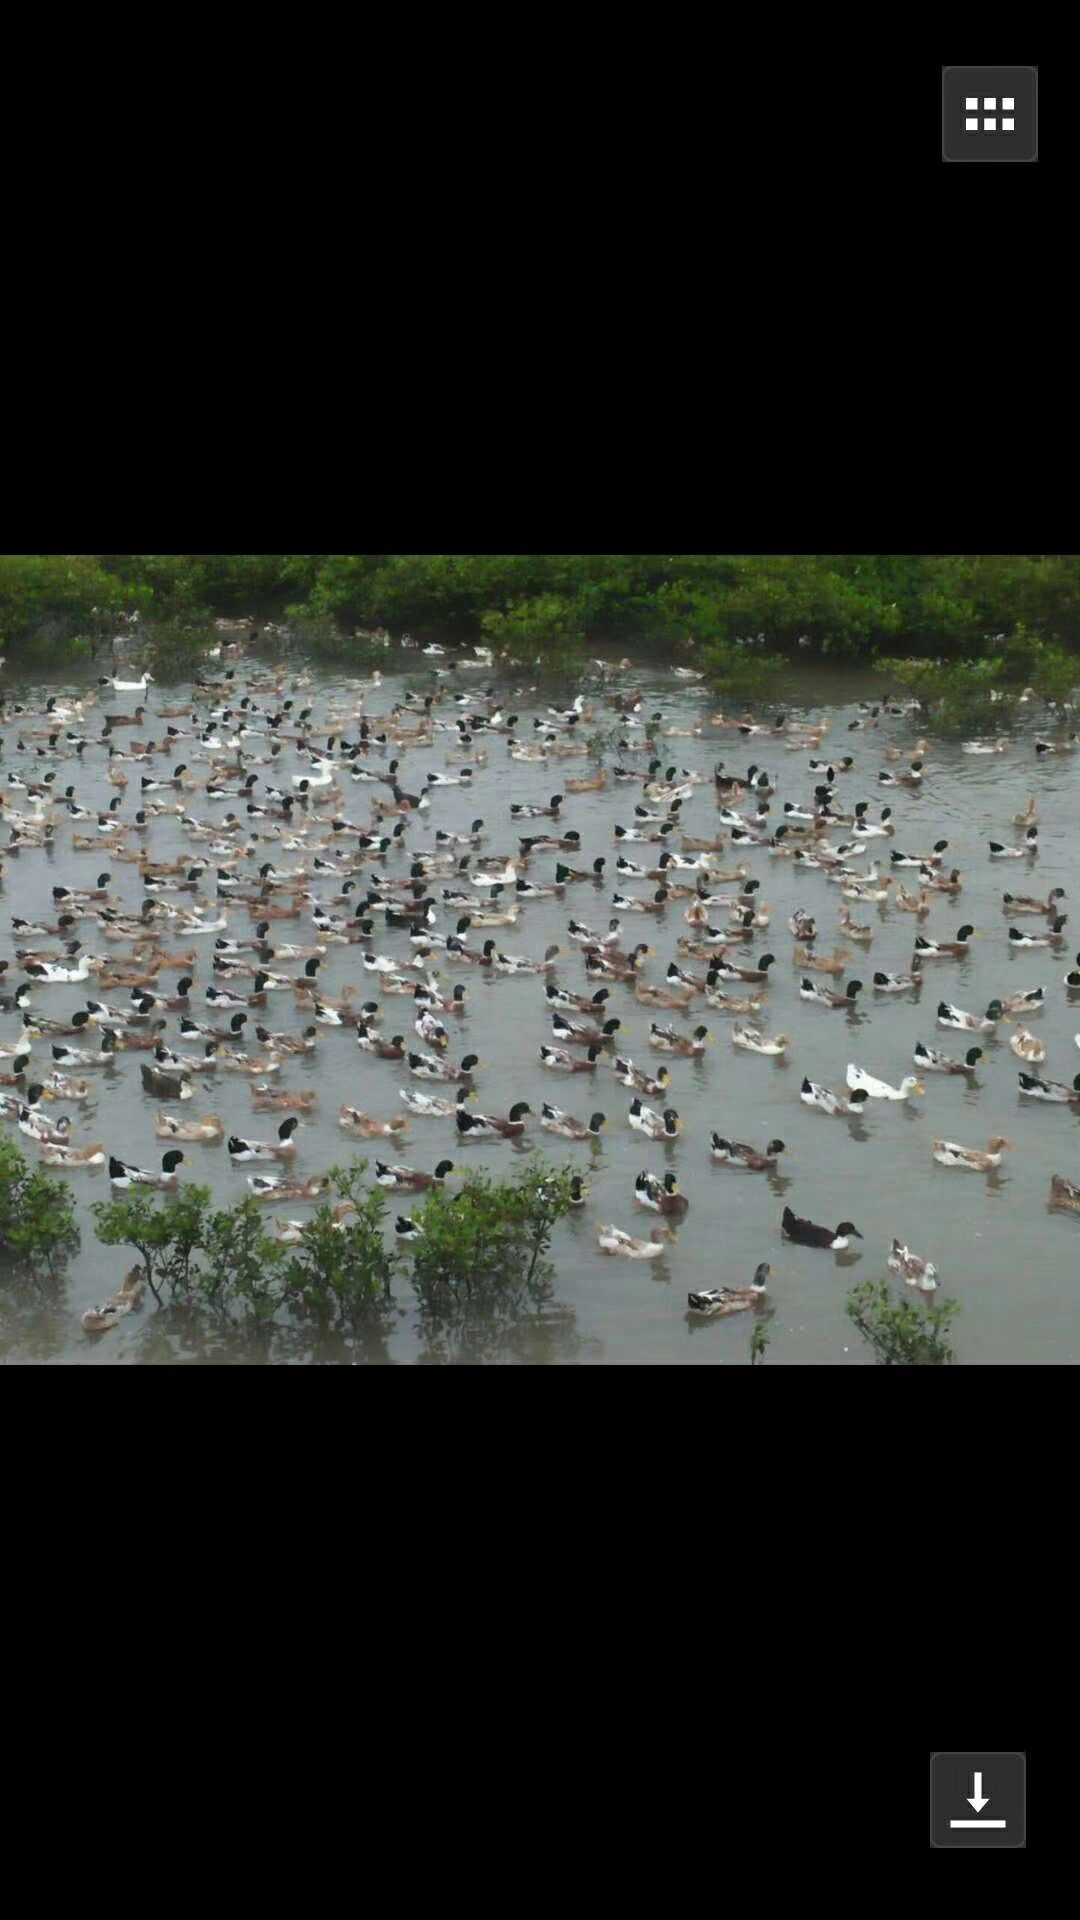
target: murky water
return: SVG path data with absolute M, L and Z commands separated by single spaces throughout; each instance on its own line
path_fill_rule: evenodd
M 1008 1025 L 991 1038 L 940 1032 L 934 1022 L 939 997 L 981 1012 L 993 996 L 1044 984 L 1046 1010 L 1025 1021 L 1047 1045 L 1043 1077 L 1071 1082 L 1079 1066 L 1080 999 L 1071 1006 L 1062 980 L 1080 946 L 1079 913 L 1061 950 L 1010 951 L 1001 893 L 1078 892 L 1070 842 L 1078 817 L 1080 754 L 1036 759 L 1034 716 L 1004 755 L 967 757 L 956 744 L 934 744 L 921 792 L 879 790 L 886 745 L 914 743 L 909 721 L 885 719 L 876 731 L 848 732 L 859 699 L 876 690 L 865 675 L 811 672 L 793 683 L 796 716 L 827 714 L 831 729 L 815 758 L 854 753 L 857 766 L 838 783 L 842 802 L 892 803 L 897 835 L 868 849 L 925 851 L 943 837 L 966 882 L 959 898 L 938 896 L 925 923 L 892 907 L 850 907 L 875 933 L 869 948 L 853 944 L 847 974 L 867 983 L 852 1015 L 800 1003 L 788 917 L 797 906 L 817 916 L 819 953 L 839 942 L 840 889 L 756 848 L 745 854 L 773 918 L 749 951 L 777 955 L 759 1024 L 793 1037 L 787 1057 L 772 1061 L 733 1048 L 729 1020 L 695 1002 L 691 1020 L 638 1005 L 628 987 L 613 985 L 608 1012 L 623 1020 L 617 1048 L 654 1074 L 667 1063 L 684 1131 L 675 1145 L 649 1144 L 626 1125 L 631 1094 L 606 1071 L 573 1078 L 541 1071 L 537 1050 L 553 1038 L 541 980 L 443 968 L 446 986 L 466 982 L 470 1011 L 455 1027 L 452 1054 L 479 1053 L 478 1108 L 499 1114 L 526 1099 L 537 1117 L 546 1099 L 584 1119 L 602 1109 L 609 1126 L 596 1145 L 568 1145 L 538 1131 L 513 1145 L 458 1147 L 452 1122 L 418 1118 L 390 1156 L 430 1170 L 440 1158 L 506 1173 L 537 1149 L 588 1172 L 589 1204 L 557 1232 L 555 1299 L 539 1312 L 524 1308 L 465 1347 L 432 1337 L 403 1283 L 393 1332 L 368 1359 L 405 1363 L 479 1357 L 520 1362 L 747 1364 L 753 1315 L 703 1323 L 686 1317 L 687 1289 L 749 1282 L 759 1260 L 772 1262 L 769 1365 L 871 1363 L 843 1308 L 855 1279 L 887 1276 L 885 1260 L 894 1233 L 938 1266 L 943 1292 L 963 1302 L 955 1342 L 963 1363 L 1080 1360 L 1080 1220 L 1046 1208 L 1051 1172 L 1080 1180 L 1080 1110 L 1020 1099 Z M 100 1340 L 84 1335 L 79 1313 L 114 1288 L 130 1260 L 97 1244 L 87 1208 L 110 1194 L 105 1170 L 70 1174 L 83 1228 L 83 1249 L 56 1297 L 12 1296 L 7 1276 L 0 1277 L 0 1358 L 95 1365 L 264 1359 L 148 1305 Z M 565 937 L 569 917 L 604 928 L 612 911 L 616 822 L 630 823 L 638 789 L 611 783 L 605 793 L 567 798 L 562 820 L 582 833 L 582 868 L 606 854 L 609 880 L 526 905 L 517 926 L 495 934 L 504 951 L 535 955 L 560 942 L 557 984 L 590 993 L 580 952 Z M 318 1090 L 319 1110 L 302 1133 L 297 1169 L 313 1173 L 363 1150 L 371 1162 L 386 1143 L 351 1143 L 336 1124 L 344 1100 L 385 1118 L 401 1111 L 402 1068 L 359 1053 L 351 1031 L 321 1030 L 316 1056 L 288 1062 L 277 1083 Z M 436 828 L 464 831 L 477 815 L 486 821 L 485 857 L 517 852 L 509 801 L 543 802 L 587 764 L 520 765 L 494 739 L 472 790 L 445 789 L 409 827 L 409 849 L 433 848 Z M 681 811 L 688 832 L 705 837 L 718 831 L 711 774 L 717 759 L 739 774 L 755 760 L 778 779 L 772 814 L 812 793 L 807 753 L 706 728 L 705 736 L 665 741 L 662 759 L 707 776 Z M 857 1124 L 809 1110 L 797 1097 L 803 1075 L 841 1090 L 849 1060 L 895 1086 L 910 1072 L 917 1039 L 959 1058 L 977 1038 L 986 1051 L 975 1082 L 929 1073 L 924 1094 L 901 1104 L 873 1101 Z M 157 1103 L 143 1096 L 137 1052 L 94 1079 L 95 1100 L 73 1113 L 76 1135 L 142 1166 L 158 1164 L 164 1145 L 152 1136 Z M 646 1236 L 653 1219 L 633 1203 L 634 1179 L 641 1168 L 676 1170 L 691 1205 L 674 1244 L 654 1263 L 602 1258 L 595 1244 L 600 1221 Z M 87 886 L 110 864 L 105 850 L 74 854 L 66 821 L 51 854 L 28 850 L 7 862 L 4 914 L 51 918 L 53 884 Z M 922 995 L 876 996 L 872 972 L 908 969 L 916 931 L 949 940 L 966 921 L 981 933 L 965 960 L 928 965 Z M 184 1105 L 184 1118 L 215 1111 L 229 1132 L 270 1137 L 277 1118 L 253 1115 L 246 1078 L 228 1073 Z M 706 719 L 717 703 L 646 662 L 632 679 L 675 728 Z M 788 1246 L 779 1233 L 783 1205 L 826 1226 L 851 1218 L 865 1237 L 852 1256 Z M 659 982 L 687 929 L 680 900 L 659 918 L 623 915 L 628 946 L 643 938 L 655 949 L 645 977 Z M 710 1164 L 712 1131 L 761 1145 L 778 1135 L 787 1146 L 776 1176 L 750 1175 Z M 935 1135 L 982 1148 L 995 1133 L 1015 1143 L 996 1176 L 943 1169 L 930 1158 Z M 244 1197 L 245 1175 L 219 1146 L 187 1145 L 188 1173 L 226 1202 Z M 715 1041 L 701 1061 L 666 1060 L 648 1047 L 651 1020 L 708 1026 Z M 1033 793 L 1041 807 L 1038 860 L 991 861 L 987 839 L 1020 840 L 1011 822 Z M 58 787 L 74 782 L 83 804 L 107 806 L 113 793 L 99 751 L 59 766 Z M 372 716 L 430 678 L 414 655 L 367 700 Z M 358 948 L 330 947 L 321 977 L 330 996 L 359 978 Z M 406 788 L 445 767 L 446 735 L 431 749 L 402 756 Z M 348 1351 L 303 1337 L 277 1345 L 277 1358 L 342 1360 Z M 71 1017 L 87 989 L 54 986 L 34 995 L 43 1013 Z M 155 859 L 191 850 L 175 821 L 157 820 L 148 839 Z M 315 671 L 317 712 L 343 706 L 344 679 Z M 136 867 L 113 864 L 113 888 L 131 908 L 142 898 Z M 290 994 L 258 1016 L 273 1028 L 304 1025 Z M 384 1032 L 412 1031 L 408 1002 L 386 1000 Z M 3 774 L 24 764 L 14 723 L 4 730 Z M 515 700 L 525 735 L 547 702 L 534 695 Z M 412 952 L 403 932 L 380 936 L 377 950 L 404 959 Z M 193 1010 L 201 1018 L 211 942 L 205 942 Z M 349 818 L 367 820 L 367 792 L 348 788 Z M 537 855 L 528 876 L 542 884 L 558 855 Z M 131 816 L 141 767 L 133 767 L 123 815 Z M 225 813 L 194 795 L 191 810 L 204 819 Z M 648 865 L 660 849 L 629 846 L 626 855 Z M 628 880 L 619 890 L 649 898 L 652 884 Z M 152 706 L 183 704 L 183 690 L 169 689 Z M 207 774 L 186 741 L 176 758 Z M 13 1039 L 19 1018 L 2 1014 L 0 1037 Z M 281 938 L 303 940 L 302 923 L 284 923 Z M 299 770 L 290 749 L 272 778 Z M 247 910 L 236 911 L 235 930 L 248 934 Z M 614 723 L 598 702 L 597 726 Z

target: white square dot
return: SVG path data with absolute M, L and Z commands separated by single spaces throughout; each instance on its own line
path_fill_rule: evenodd
M 1002 131 L 1007 132 L 1014 132 L 1015 122 L 1012 117 L 1007 117 L 1002 119 Z
M 1015 102 L 1013 97 L 1008 98 L 1003 98 L 1002 103 L 1003 110 L 1010 111 L 1014 110 Z
M 970 117 L 965 120 L 965 130 L 969 132 L 978 131 L 979 122 L 977 117 Z
M 996 98 L 984 98 L 983 103 L 984 111 L 991 111 L 995 110 L 997 105 Z
M 992 132 L 996 131 L 997 125 L 996 118 L 990 117 L 983 120 L 983 128 L 984 132 Z
M 970 111 L 978 110 L 978 98 L 970 97 L 965 97 L 965 110 Z

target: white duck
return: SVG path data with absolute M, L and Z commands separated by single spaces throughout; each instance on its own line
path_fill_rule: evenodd
M 749 1027 L 737 1023 L 732 1026 L 731 1035 L 732 1045 L 766 1056 L 779 1056 L 785 1053 L 790 1044 L 789 1037 L 784 1034 L 778 1034 L 771 1039 L 767 1038 L 760 1029 Z
M 675 1241 L 676 1235 L 673 1230 L 663 1227 L 653 1227 L 648 1241 L 633 1237 L 614 1225 L 610 1224 L 598 1227 L 598 1244 L 600 1252 L 609 1255 L 620 1255 L 632 1259 L 652 1259 L 660 1257 L 664 1251 L 664 1241 Z
M 99 681 L 99 685 L 110 687 L 115 693 L 126 693 L 130 692 L 145 693 L 154 682 L 154 677 L 149 671 L 145 671 L 138 681 L 127 681 L 114 676 L 104 677 Z
M 907 1100 L 912 1093 L 924 1094 L 925 1088 L 915 1075 L 906 1075 L 898 1090 L 868 1074 L 856 1065 L 848 1064 L 846 1071 L 846 1083 L 849 1089 L 863 1092 L 869 1097 L 897 1102 Z
M 74 984 L 86 980 L 101 963 L 93 960 L 90 955 L 84 952 L 80 956 L 77 966 L 66 966 L 59 963 L 47 962 L 26 963 L 24 970 L 38 985 L 55 984 Z
M 947 1167 L 954 1167 L 980 1171 L 992 1171 L 1001 1165 L 1003 1151 L 1011 1147 L 1011 1143 L 1001 1136 L 990 1139 L 987 1151 L 969 1149 L 955 1143 L 939 1140 L 934 1140 L 932 1149 L 934 1161 Z
M 907 1246 L 901 1244 L 895 1237 L 887 1263 L 890 1270 L 900 1275 L 908 1283 L 925 1292 L 933 1292 L 938 1286 L 937 1270 L 932 1263 L 911 1253 Z
M 804 1077 L 800 1092 L 800 1099 L 806 1104 L 831 1115 L 852 1116 L 861 1111 L 868 1097 L 865 1091 L 860 1090 L 854 1093 L 850 1102 L 821 1085 Z
M 1042 1064 L 1046 1059 L 1046 1047 L 1037 1037 L 1026 1029 L 1020 1028 L 1009 1039 L 1010 1048 L 1016 1056 L 1031 1064 Z

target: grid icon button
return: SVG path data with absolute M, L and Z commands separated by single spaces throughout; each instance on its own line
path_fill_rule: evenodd
M 942 68 L 942 158 L 947 161 L 1024 162 L 1038 159 L 1037 93 L 1038 69 L 1031 67 Z

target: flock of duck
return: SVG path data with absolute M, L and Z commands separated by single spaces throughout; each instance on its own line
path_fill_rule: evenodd
M 150 673 L 33 706 L 0 698 L 7 897 L 17 910 L 25 861 L 65 862 L 48 919 L 11 915 L 12 957 L 0 961 L 0 1007 L 15 1023 L 0 1041 L 0 1111 L 36 1149 L 42 1165 L 70 1171 L 106 1167 L 112 1190 L 176 1188 L 191 1144 L 223 1147 L 255 1198 L 271 1205 L 319 1198 L 326 1176 L 294 1171 L 299 1132 L 320 1096 L 283 1085 L 291 1062 L 341 1040 L 400 1069 L 399 1113 L 342 1105 L 337 1124 L 351 1138 L 399 1144 L 415 1120 L 444 1122 L 457 1149 L 540 1134 L 589 1146 L 608 1126 L 603 1095 L 590 1113 L 512 1099 L 501 1114 L 480 1103 L 481 1058 L 453 1038 L 470 1017 L 469 978 L 535 976 L 551 1028 L 537 1062 L 550 1075 L 626 1090 L 624 1124 L 646 1143 L 673 1147 L 683 1133 L 672 1066 L 643 1064 L 626 1049 L 624 1016 L 643 1008 L 642 1042 L 666 1061 L 702 1061 L 716 1038 L 700 1011 L 728 1021 L 731 1045 L 743 1053 L 786 1058 L 792 1038 L 764 1024 L 776 954 L 760 952 L 772 916 L 750 862 L 788 861 L 805 881 L 807 903 L 787 919 L 800 1001 L 810 1009 L 853 1014 L 860 996 L 920 995 L 927 969 L 945 971 L 987 933 L 964 921 L 949 940 L 922 930 L 940 895 L 955 903 L 965 876 L 945 864 L 949 841 L 897 842 L 899 798 L 845 800 L 858 772 L 854 753 L 822 755 L 830 723 L 713 715 L 677 728 L 597 661 L 597 692 L 529 714 L 477 680 L 495 667 L 486 648 L 451 654 L 431 646 L 425 685 L 379 712 L 381 675 L 349 685 L 317 712 L 309 677 L 234 659 L 177 705 L 156 705 Z M 1010 1026 L 1021 1096 L 1080 1106 L 1080 1085 L 1040 1077 L 1047 1050 L 1026 1024 L 1046 1003 L 1043 985 L 997 996 L 979 1013 L 938 997 L 934 1024 L 976 1043 Z M 79 1135 L 75 1112 L 132 1051 L 164 1150 L 158 1165 L 138 1165 Z M 850 1061 L 841 1091 L 803 1076 L 799 1099 L 827 1117 L 856 1117 L 872 1102 L 908 1102 L 934 1073 L 975 1080 L 985 1049 L 973 1043 L 958 1058 L 920 1039 L 899 1086 Z M 611 1221 L 596 1227 L 598 1252 L 642 1261 L 661 1258 L 691 1205 L 675 1172 L 637 1174 L 627 1202 L 657 1217 L 647 1238 Z M 720 759 L 710 774 L 671 765 L 661 743 L 681 735 L 801 757 L 798 796 L 774 806 L 780 781 L 758 761 L 736 774 Z M 1010 949 L 1064 948 L 1063 887 L 1002 894 Z M 905 970 L 850 975 L 851 949 L 872 944 L 871 905 L 912 916 L 911 959 Z M 241 1135 L 188 1105 L 229 1072 L 247 1077 L 253 1114 L 282 1116 L 275 1128 Z M 917 794 L 929 769 L 930 741 L 882 748 L 862 779 L 883 797 Z M 718 1318 L 752 1309 L 767 1297 L 772 1269 L 762 1261 L 749 1285 L 702 1286 L 687 1295 L 690 1314 Z M 456 1177 L 455 1159 L 439 1154 L 431 1170 L 377 1158 L 372 1178 L 390 1194 L 421 1194 Z M 775 1173 L 785 1142 L 745 1143 L 713 1131 L 710 1164 L 741 1173 Z M 554 901 L 566 914 L 564 938 L 535 955 L 504 950 L 534 901 Z M 842 1253 L 862 1234 L 850 1219 L 822 1226 L 784 1206 L 778 1225 L 789 1242 Z M 940 1166 L 984 1174 L 998 1168 L 1011 1142 L 997 1134 L 983 1147 L 934 1137 L 928 1149 Z M 626 790 L 626 813 L 606 851 L 587 850 L 590 795 L 610 786 Z M 987 859 L 1038 859 L 1038 808 L 1033 798 Z M 936 1264 L 895 1237 L 886 1263 L 906 1284 L 929 1293 L 939 1284 Z M 446 788 L 484 793 L 489 813 L 461 832 L 436 824 Z M 138 1303 L 134 1278 L 82 1318 L 89 1331 L 104 1332 Z M 549 764 L 553 790 L 545 805 L 511 800 L 516 768 Z M 614 766 L 573 776 L 563 765 L 588 760 L 588 735 L 601 724 L 615 729 Z M 333 997 L 321 976 L 336 947 L 356 949 L 345 988 Z M 160 821 L 180 829 L 191 850 L 172 860 L 154 854 Z M 885 704 L 864 707 L 849 729 L 873 735 L 882 717 L 912 710 Z M 1080 1213 L 1080 1187 L 1055 1174 L 1050 1204 Z M 106 808 L 83 800 L 92 766 L 116 789 Z M 638 915 L 669 934 L 666 953 L 629 932 Z M 611 903 L 592 926 L 572 904 L 590 893 Z M 56 1014 L 55 987 L 84 989 L 86 1005 Z M 1038 758 L 1080 746 L 1075 737 L 1034 743 Z M 122 897 L 114 869 L 128 865 L 138 904 Z M 298 1025 L 272 1021 L 269 1006 L 292 1003 Z M 275 1222 L 282 1242 L 299 1239 L 302 1219 Z M 423 1227 L 402 1213 L 393 1230 L 406 1242 Z M 576 948 L 581 982 L 567 985 L 564 963 Z M 588 1176 L 577 1175 L 572 1201 L 587 1206 Z M 401 1023 L 385 1016 L 397 996 L 410 1003 Z M 967 753 L 1000 752 L 1003 742 L 970 741 Z M 105 865 L 88 885 L 77 856 Z M 1080 971 L 1068 972 L 1065 995 L 1080 992 Z

